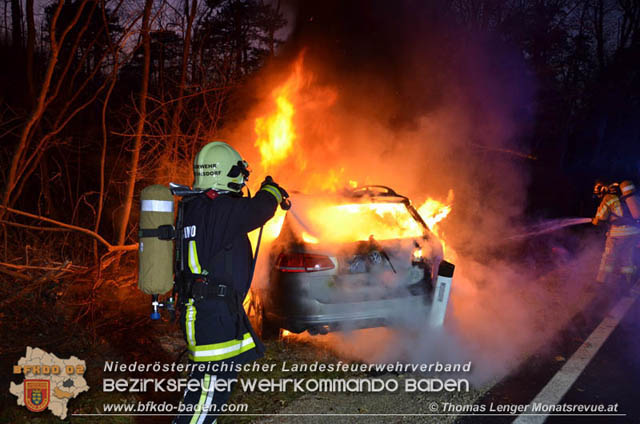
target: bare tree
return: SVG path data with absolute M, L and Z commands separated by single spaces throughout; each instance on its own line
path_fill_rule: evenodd
M 84 0 L 78 4 L 73 13 L 62 28 L 58 28 L 65 3 L 61 0 L 52 11 L 49 26 L 49 57 L 31 113 L 21 129 L 6 177 L 6 183 L 2 201 L 3 206 L 13 206 L 33 172 L 38 168 L 46 172 L 46 166 L 42 167 L 40 161 L 44 153 L 56 142 L 56 138 L 74 118 L 95 101 L 109 84 L 111 79 L 102 77 L 103 66 L 114 53 L 114 49 L 106 49 L 88 66 L 91 50 L 108 29 L 108 25 L 106 21 L 93 40 L 86 41 L 83 51 L 80 43 L 91 24 L 91 18 L 99 3 L 95 1 Z M 29 37 L 28 55 L 32 57 L 35 43 L 35 34 Z M 33 72 L 33 61 L 27 66 L 28 74 Z M 34 33 L 35 29 L 32 24 L 28 24 L 30 33 Z M 0 209 L 0 218 L 6 214 L 6 209 Z M 36 75 L 30 74 L 27 80 L 34 81 Z M 80 78 L 80 74 L 87 70 L 80 82 L 76 83 Z M 98 86 L 89 84 L 95 81 L 101 81 Z M 73 90 L 68 90 L 67 86 L 74 86 Z M 111 69 L 115 65 L 111 60 Z M 111 73 L 114 78 L 118 76 Z M 74 38 L 70 39 L 72 33 Z
M 36 36 L 34 14 L 34 0 L 26 0 L 27 30 L 26 60 L 26 68 L 27 82 L 29 93 L 29 98 L 34 100 L 35 96 L 34 67 L 35 38 Z
M 86 0 L 79 9 L 74 19 L 62 33 L 60 39 L 57 38 L 56 32 L 58 19 L 65 2 L 61 0 L 56 7 L 51 23 L 50 34 L 50 41 L 51 47 L 50 58 L 36 103 L 31 115 L 23 129 L 11 163 L 6 185 L 5 192 L 3 197 L 2 206 L 7 206 L 11 205 L 12 195 L 17 185 L 20 174 L 18 171 L 19 166 L 25 159 L 25 154 L 31 141 L 32 133 L 33 128 L 42 117 L 46 106 L 47 94 L 51 84 L 54 71 L 57 63 L 61 45 L 72 27 L 76 24 L 85 5 Z M 0 211 L 0 220 L 5 214 L 6 208 Z
M 180 130 L 180 123 L 183 106 L 183 98 L 185 91 L 185 86 L 187 78 L 189 61 L 191 46 L 192 29 L 197 10 L 197 0 L 192 0 L 191 9 L 187 18 L 187 25 L 184 37 L 182 61 L 181 68 L 180 81 L 178 87 L 177 99 L 174 111 L 172 117 L 171 130 L 171 134 L 169 146 L 174 156 L 177 148 L 177 140 Z M 185 0 L 185 11 L 188 11 L 188 0 Z
M 20 0 L 11 0 L 12 31 L 12 44 L 14 49 L 18 50 L 22 48 L 22 10 Z
M 150 25 L 153 0 L 145 0 L 142 22 L 141 37 L 144 54 L 144 62 L 142 71 L 138 110 L 139 116 L 135 134 L 130 166 L 130 171 L 124 208 L 118 238 L 118 244 L 122 246 L 125 242 L 130 214 L 132 207 L 136 181 L 138 174 L 138 167 L 143 135 L 147 116 L 147 99 L 149 84 L 149 78 L 151 57 L 150 34 Z

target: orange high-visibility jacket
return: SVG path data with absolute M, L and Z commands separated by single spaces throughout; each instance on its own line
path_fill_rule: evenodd
M 624 237 L 637 234 L 640 234 L 640 227 L 637 226 L 630 222 L 634 219 L 628 215 L 630 214 L 625 212 L 625 211 L 618 196 L 613 194 L 607 194 L 604 197 L 597 210 L 596 217 L 599 221 L 608 222 L 611 224 L 608 235 L 612 237 Z

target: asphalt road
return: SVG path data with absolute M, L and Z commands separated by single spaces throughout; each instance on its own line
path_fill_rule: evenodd
M 602 347 L 560 402 L 570 404 L 618 404 L 618 410 L 626 417 L 607 417 L 605 422 L 620 423 L 640 423 L 640 417 L 640 349 L 640 301 L 636 301 L 628 311 Z M 550 417 L 546 422 L 552 424 L 577 423 L 576 417 Z M 580 423 L 603 423 L 602 418 L 598 417 L 580 418 Z
M 515 423 L 519 424 L 552 423 L 640 423 L 640 346 L 640 304 L 637 287 L 608 301 L 603 301 L 603 296 L 599 296 L 581 313 L 576 316 L 558 335 L 552 343 L 533 355 L 516 371 L 491 388 L 476 404 L 489 406 L 494 405 L 529 405 L 524 412 L 504 415 L 490 414 L 459 416 L 456 424 L 481 423 Z M 539 415 L 532 410 L 534 404 L 563 405 L 602 405 L 613 410 L 604 412 L 560 412 L 556 415 Z

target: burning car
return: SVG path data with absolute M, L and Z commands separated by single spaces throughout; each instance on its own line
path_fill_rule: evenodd
M 384 186 L 366 186 L 361 188 L 346 190 L 339 194 L 315 195 L 292 194 L 293 207 L 285 216 L 278 236 L 271 245 L 268 261 L 268 282 L 252 289 L 251 300 L 252 313 L 264 337 L 273 337 L 282 329 L 297 333 L 324 334 L 331 331 L 386 326 L 422 315 L 426 323 L 434 298 L 438 269 L 442 262 L 443 250 L 441 242 L 431 231 L 409 199 Z M 448 292 L 436 295 L 446 305 Z

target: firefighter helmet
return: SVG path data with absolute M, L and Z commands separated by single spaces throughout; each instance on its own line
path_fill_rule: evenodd
M 594 197 L 602 198 L 608 191 L 608 187 L 603 183 L 600 181 L 596 181 L 596 182 L 593 189 L 593 193 Z
M 207 144 L 197 154 L 194 161 L 194 189 L 207 190 L 207 189 L 224 190 L 239 192 L 243 187 L 248 179 L 249 175 L 248 164 L 242 158 L 238 152 L 225 142 L 216 141 Z

